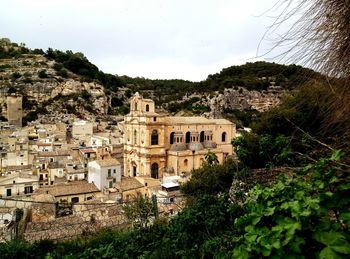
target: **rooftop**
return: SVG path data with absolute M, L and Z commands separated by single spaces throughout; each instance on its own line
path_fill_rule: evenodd
M 132 190 L 137 189 L 144 187 L 144 185 L 142 184 L 136 179 L 132 177 L 123 177 L 120 182 L 117 182 L 116 184 L 116 188 L 120 190 L 119 191 L 123 192 L 124 191 Z
M 52 195 L 56 197 L 59 196 L 64 196 L 81 194 L 88 193 L 99 192 L 98 188 L 92 183 L 88 183 L 85 181 L 77 181 L 60 185 L 59 185 L 47 187 L 43 187 L 41 188 L 36 190 L 35 193 L 39 194 L 43 194 L 47 193 Z
M 98 160 L 94 161 L 97 163 L 102 167 L 106 167 L 111 166 L 120 165 L 119 161 L 115 159 L 111 158 L 110 159 Z
M 174 124 L 216 124 L 221 125 L 225 124 L 229 125 L 233 123 L 228 120 L 224 119 L 208 119 L 204 117 L 197 116 L 185 117 L 179 116 L 175 116 L 173 117 L 165 117 L 164 120 L 165 123 Z
M 63 156 L 70 156 L 70 153 L 68 151 L 64 150 L 56 150 L 58 151 L 48 152 L 38 152 L 37 157 L 46 157 Z
M 91 148 L 85 148 L 78 150 L 82 153 L 96 153 L 96 151 Z

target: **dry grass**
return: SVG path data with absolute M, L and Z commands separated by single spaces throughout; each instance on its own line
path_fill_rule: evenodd
M 266 35 L 272 34 L 283 24 L 295 17 L 301 15 L 299 19 L 290 28 L 287 33 L 276 39 L 274 48 L 285 46 L 290 46 L 288 50 L 280 54 L 280 57 L 284 57 L 289 61 L 301 64 L 333 77 L 350 78 L 350 0 L 279 0 L 277 4 L 282 11 L 275 21 L 269 28 Z

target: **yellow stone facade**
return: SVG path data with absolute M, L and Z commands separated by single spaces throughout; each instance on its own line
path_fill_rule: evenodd
M 150 176 L 154 178 L 161 178 L 166 175 L 179 175 L 183 173 L 188 173 L 193 169 L 199 168 L 205 160 L 205 156 L 209 150 L 217 155 L 219 162 L 222 163 L 228 155 L 233 155 L 233 148 L 230 141 L 235 137 L 236 130 L 233 123 L 225 119 L 209 119 L 202 117 L 172 117 L 156 114 L 154 101 L 150 99 L 145 99 L 137 93 L 130 99 L 130 113 L 124 117 L 125 142 L 124 147 L 124 176 Z

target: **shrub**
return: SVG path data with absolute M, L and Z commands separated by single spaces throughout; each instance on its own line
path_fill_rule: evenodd
M 47 72 L 44 68 L 43 70 L 40 70 L 38 74 L 39 78 L 40 78 L 44 79 L 42 78 L 48 78 Z

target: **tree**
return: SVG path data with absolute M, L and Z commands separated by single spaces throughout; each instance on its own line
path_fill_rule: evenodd
M 153 217 L 155 217 L 155 208 L 156 204 L 153 203 L 152 200 L 147 197 L 143 197 L 143 195 L 139 193 L 135 198 L 134 200 L 124 205 L 123 208 L 125 215 L 133 226 L 137 228 L 145 228 L 149 226 Z
M 195 201 L 204 195 L 212 195 L 214 196 L 220 193 L 228 191 L 230 187 L 235 173 L 238 169 L 237 164 L 232 161 L 229 161 L 223 164 L 212 164 L 214 165 L 205 164 L 200 168 L 192 171 L 192 175 L 190 180 L 185 183 L 181 185 L 181 191 L 186 197 L 189 200 Z
M 209 150 L 205 156 L 205 158 L 206 162 L 210 165 L 218 164 L 219 162 L 216 154 L 212 152 Z

